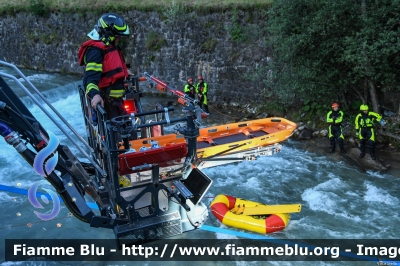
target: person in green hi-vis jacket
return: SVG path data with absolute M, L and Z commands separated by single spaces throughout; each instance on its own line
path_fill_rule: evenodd
M 343 111 L 339 110 L 339 104 L 337 103 L 333 103 L 332 106 L 332 110 L 327 113 L 327 117 L 326 121 L 329 123 L 328 136 L 330 140 L 330 152 L 334 154 L 335 150 L 336 139 L 338 140 L 339 146 L 341 153 L 346 153 L 343 142 L 344 138 L 342 131 L 342 127 L 341 125 L 343 121 L 343 117 L 344 115 Z
M 208 84 L 205 82 L 204 81 L 202 76 L 198 76 L 198 81 L 199 81 L 196 86 L 196 93 L 198 94 L 199 104 L 201 108 L 205 111 L 208 116 L 209 114 L 208 101 L 207 96 L 208 88 Z
M 382 117 L 380 114 L 370 111 L 367 104 L 362 104 L 360 107 L 360 113 L 356 116 L 355 121 L 355 129 L 357 130 L 356 134 L 360 139 L 360 150 L 361 152 L 359 158 L 363 158 L 365 155 L 365 146 L 367 139 L 369 144 L 370 150 L 370 155 L 372 160 L 376 160 L 375 153 L 375 135 L 374 131 L 373 124 L 375 120 L 379 122 L 381 121 Z
M 195 99 L 196 92 L 196 88 L 193 84 L 193 78 L 189 77 L 187 81 L 187 83 L 184 88 L 184 93 L 193 99 Z

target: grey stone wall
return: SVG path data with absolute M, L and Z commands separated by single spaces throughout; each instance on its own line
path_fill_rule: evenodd
M 120 13 L 126 20 L 131 30 L 131 37 L 123 43 L 123 49 L 125 53 L 127 62 L 132 65 L 131 71 L 138 75 L 148 72 L 169 83 L 177 89 L 183 90 L 187 77 L 191 76 L 197 80 L 197 75 L 202 75 L 209 84 L 211 102 L 223 101 L 242 104 L 261 103 L 260 91 L 264 88 L 263 80 L 251 78 L 266 65 L 269 57 L 263 29 L 266 22 L 265 13 L 261 10 L 218 13 L 199 15 L 195 13 L 186 14 L 145 12 L 133 10 L 125 13 Z M 68 14 L 64 13 L 54 13 L 47 17 L 39 17 L 25 13 L 19 13 L 14 16 L 0 16 L 0 59 L 21 67 L 30 68 L 45 71 L 83 75 L 83 71 L 77 62 L 77 51 L 81 44 L 87 39 L 86 34 L 91 31 L 99 16 L 93 13 Z M 156 35 L 160 39 L 166 39 L 160 48 L 150 44 L 149 39 L 150 34 Z M 235 41 L 231 38 L 243 38 L 239 41 Z M 232 20 L 232 16 L 237 16 L 237 21 Z M 230 29 L 238 29 L 235 33 Z

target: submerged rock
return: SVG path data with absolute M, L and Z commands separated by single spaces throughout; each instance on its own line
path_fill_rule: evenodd
M 347 157 L 354 161 L 364 170 L 382 171 L 386 171 L 389 169 L 390 165 L 380 160 L 379 155 L 376 154 L 376 160 L 372 160 L 367 148 L 367 152 L 363 158 L 359 158 L 360 154 L 360 150 L 357 148 L 351 148 L 347 150 L 346 158 Z

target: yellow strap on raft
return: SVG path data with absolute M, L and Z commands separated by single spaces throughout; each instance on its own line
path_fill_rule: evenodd
M 240 205 L 236 206 L 233 206 L 235 207 L 230 210 L 232 213 L 236 213 Z
M 251 216 L 252 215 L 263 215 L 270 214 L 285 213 L 289 213 L 300 212 L 301 210 L 302 205 L 300 204 L 286 204 L 282 205 L 258 205 L 254 207 L 245 207 L 242 214 L 245 215 Z M 236 213 L 239 214 L 241 213 Z
M 231 212 L 235 214 L 242 214 L 245 208 L 245 207 L 244 203 L 243 205 L 238 204 L 240 205 L 234 207 L 234 208 L 231 209 Z

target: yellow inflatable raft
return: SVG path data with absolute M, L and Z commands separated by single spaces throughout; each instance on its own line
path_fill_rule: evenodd
M 262 234 L 267 234 L 282 230 L 286 227 L 290 219 L 290 214 L 287 212 L 298 212 L 302 209 L 300 204 L 281 205 L 267 205 L 226 195 L 217 195 L 211 203 L 211 211 L 218 220 L 225 225 Z M 278 213 L 268 214 L 272 212 L 275 211 Z M 279 213 L 279 211 L 283 211 L 287 213 Z M 259 218 L 261 216 L 264 218 Z

